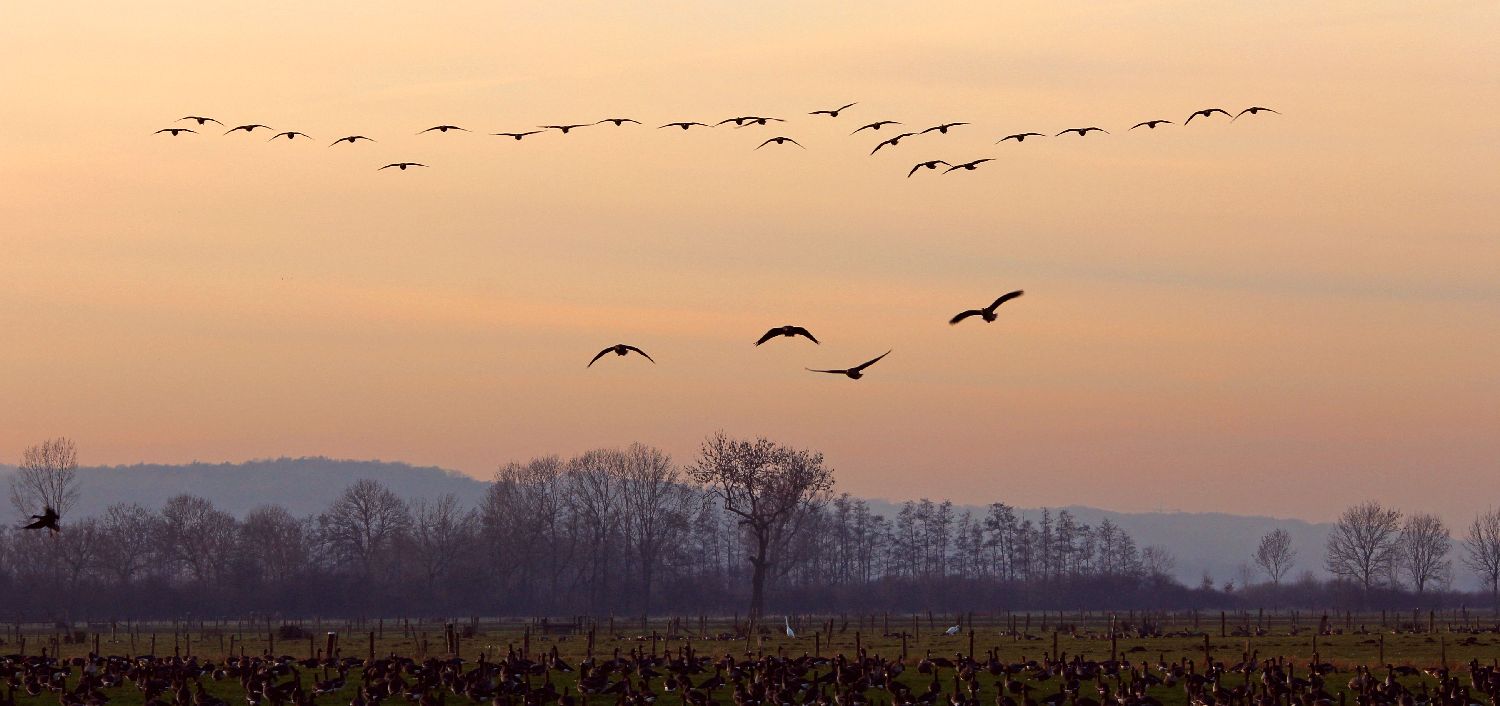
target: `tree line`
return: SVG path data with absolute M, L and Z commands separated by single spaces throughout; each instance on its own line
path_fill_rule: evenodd
M 299 518 L 278 505 L 261 506 L 238 518 L 199 496 L 180 494 L 156 508 L 121 502 L 92 517 L 66 519 L 63 532 L 0 532 L 0 591 L 10 597 L 0 619 L 277 615 L 390 616 L 816 612 L 1004 609 L 1164 609 L 1245 605 L 1404 605 L 1418 595 L 1431 606 L 1462 600 L 1446 591 L 1452 568 L 1447 530 L 1433 516 L 1401 514 L 1369 502 L 1352 508 L 1336 524 L 1325 553 L 1334 581 L 1286 580 L 1298 553 L 1284 529 L 1265 535 L 1253 559 L 1266 580 L 1185 585 L 1173 578 L 1175 561 L 1168 547 L 1144 546 L 1107 518 L 1089 526 L 1065 510 L 1029 517 L 998 501 L 977 512 L 926 499 L 904 503 L 889 517 L 859 498 L 834 492 L 834 474 L 820 454 L 761 439 L 741 440 L 717 433 L 704 441 L 695 460 L 682 465 L 650 445 L 592 450 L 570 458 L 548 456 L 502 465 L 480 498 L 404 499 L 373 479 L 354 482 L 323 511 Z M 64 439 L 29 448 L 10 488 L 12 503 L 23 514 L 47 504 L 66 514 L 76 497 L 76 449 Z M 1461 558 L 1495 590 L 1500 569 L 1500 511 L 1477 518 Z

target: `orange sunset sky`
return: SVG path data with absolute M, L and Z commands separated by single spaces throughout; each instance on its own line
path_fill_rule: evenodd
M 688 461 L 708 432 L 766 436 L 825 452 L 844 490 L 865 496 L 1226 511 L 1322 519 L 1371 496 L 1461 521 L 1500 500 L 1500 7 L 1495 2 L 556 2 L 7 3 L 0 11 L 0 338 L 0 462 L 16 463 L 24 446 L 56 434 L 74 437 L 86 465 L 314 455 L 401 460 L 486 476 L 504 460 L 645 441 Z M 267 141 L 268 133 L 152 135 L 188 113 L 309 133 L 316 141 Z M 872 120 L 973 123 L 868 155 L 885 132 L 848 133 Z M 509 140 L 484 134 L 620 115 L 647 123 Z M 682 132 L 655 125 L 748 114 L 788 118 L 784 125 Z M 995 324 L 946 325 L 948 316 L 1023 287 Z M 918 160 L 996 158 L 975 172 L 904 174 Z M 1092 125 L 1113 133 L 992 144 L 1005 134 Z M 1272 114 L 1180 124 L 1195 108 L 1275 107 Z M 804 324 L 823 340 L 751 344 L 768 326 Z M 802 370 L 853 364 L 895 349 L 860 382 Z M 585 370 L 591 354 L 619 340 L 642 346 L 659 361 L 610 357 Z M 805 113 L 860 101 L 837 120 Z M 752 148 L 778 134 L 808 147 Z M 1152 117 L 1176 121 L 1155 131 L 1126 129 Z M 393 161 L 425 162 L 426 170 L 375 170 Z M 444 122 L 475 132 L 414 134 Z M 355 132 L 379 142 L 325 147 Z

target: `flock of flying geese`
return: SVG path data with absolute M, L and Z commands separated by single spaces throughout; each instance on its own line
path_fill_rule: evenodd
M 566 135 L 583 128 L 608 124 L 619 128 L 626 124 L 643 125 L 639 120 L 623 117 L 612 117 L 589 123 L 541 125 L 532 130 L 489 133 L 493 135 L 520 141 L 527 137 L 553 131 Z M 675 128 L 686 131 L 692 128 L 712 128 L 731 124 L 736 128 L 787 122 L 783 118 L 754 115 L 744 115 L 725 119 L 713 124 L 696 121 L 678 121 L 661 124 L 657 129 Z M 876 144 L 869 154 L 873 155 L 885 147 L 896 147 L 905 139 L 932 133 L 944 135 L 956 127 L 971 125 L 966 122 L 946 122 L 918 131 L 897 134 Z M 917 163 L 907 174 L 908 179 L 921 169 L 936 170 L 939 166 L 946 167 L 943 172 L 971 171 L 996 158 L 984 157 L 960 163 L 951 163 L 944 160 L 930 160 Z M 1183 121 L 1184 126 L 1197 118 L 1210 118 L 1216 114 L 1222 114 L 1234 121 L 1246 115 L 1257 115 L 1263 112 L 1280 113 L 1267 107 L 1251 106 L 1233 114 L 1221 108 L 1207 108 L 1194 111 Z M 754 151 L 772 145 L 794 145 L 803 149 L 807 148 L 791 136 L 777 135 L 761 141 Z M 853 135 L 868 130 L 877 132 L 889 126 L 903 125 L 900 121 L 882 119 L 865 124 L 849 134 Z M 284 138 L 288 141 L 312 140 L 311 136 L 301 131 L 289 130 L 274 133 L 268 141 Z M 472 132 L 466 128 L 450 124 L 440 124 L 421 130 L 416 134 L 459 132 Z M 1083 137 L 1093 132 L 1111 133 L 1096 126 L 1066 128 L 1052 136 L 1071 134 Z M 839 118 L 842 112 L 859 104 L 852 102 L 836 108 L 811 111 L 809 115 Z M 1028 138 L 1045 137 L 1045 133 L 1021 132 L 1003 136 L 995 144 L 1011 141 L 1022 143 Z M 377 171 L 393 168 L 403 171 L 416 167 L 429 167 L 424 162 L 402 161 L 380 166 Z M 212 122 L 222 127 L 229 127 L 213 117 L 191 115 L 180 118 L 178 122 L 193 121 L 200 127 Z M 241 131 L 251 133 L 259 129 L 275 130 L 268 125 L 254 123 L 234 126 L 225 131 L 225 135 Z M 375 140 L 365 135 L 355 134 L 337 138 L 329 146 Z M 158 130 L 153 134 L 167 134 L 174 137 L 184 134 L 197 134 L 196 130 L 183 127 L 169 127 Z M 1162 125 L 1176 123 L 1165 119 L 1153 119 L 1136 123 L 1130 130 L 1144 127 L 1153 130 Z
M 553 131 L 566 135 L 576 130 L 605 124 L 621 127 L 627 124 L 642 125 L 640 121 L 625 117 L 612 117 L 589 123 L 541 125 L 532 130 L 491 133 L 491 135 L 520 141 L 527 137 Z M 712 128 L 727 125 L 741 128 L 787 122 L 783 118 L 755 115 L 743 115 L 724 119 L 714 124 L 695 121 L 678 121 L 662 124 L 657 129 L 675 128 L 684 131 L 694 128 Z M 945 122 L 919 131 L 896 134 L 879 142 L 871 151 L 870 156 L 887 147 L 897 147 L 903 140 L 931 133 L 945 135 L 955 128 L 971 124 L 966 122 Z M 995 160 L 992 156 L 953 164 L 940 159 L 919 162 L 907 172 L 908 179 L 922 169 L 933 170 L 944 167 L 943 173 L 975 170 L 983 163 Z M 997 309 L 1006 302 L 1023 294 L 1020 289 L 1001 296 L 987 307 L 963 311 L 952 318 L 949 324 L 956 324 L 967 318 L 977 316 L 987 323 L 997 320 Z M 1233 121 L 1247 115 L 1255 116 L 1263 112 L 1279 114 L 1276 110 L 1260 106 L 1251 106 L 1233 114 L 1221 108 L 1207 108 L 1194 111 L 1182 123 L 1187 125 L 1197 118 L 1208 119 L 1219 113 Z M 805 327 L 790 324 L 770 329 L 754 343 L 759 346 L 774 338 L 801 336 L 817 344 L 819 340 Z M 842 375 L 854 380 L 862 379 L 867 369 L 891 353 L 887 352 L 853 367 L 838 369 L 806 369 L 812 372 Z M 634 352 L 655 364 L 655 359 L 637 346 L 620 343 L 605 348 L 594 355 L 586 367 L 590 367 L 601 358 L 611 353 L 622 358 Z M 874 132 L 904 124 L 899 121 L 884 119 L 862 125 L 849 134 L 854 135 L 868 130 Z M 791 144 L 806 150 L 801 143 L 789 136 L 777 135 L 764 140 L 754 149 Z M 811 111 L 808 115 L 838 119 L 843 112 L 859 104 L 853 101 L 839 107 Z M 997 140 L 996 144 L 1012 141 L 1022 143 L 1029 138 L 1046 137 L 1044 133 L 1027 131 L 1007 135 Z M 1097 126 L 1067 128 L 1053 136 L 1073 134 L 1083 138 L 1093 132 L 1110 133 Z M 289 130 L 274 133 L 268 141 L 284 138 L 288 141 L 313 139 L 302 131 Z M 440 124 L 421 130 L 417 134 L 472 131 L 458 125 Z M 395 168 L 401 171 L 429 165 L 411 160 L 384 164 L 377 171 Z M 258 129 L 273 130 L 269 125 L 253 123 L 229 127 L 224 134 L 239 132 L 252 133 Z M 214 123 L 222 127 L 228 127 L 215 118 L 190 114 L 177 121 L 194 121 L 199 127 Z M 375 140 L 365 135 L 355 134 L 337 138 L 328 147 Z M 1136 123 L 1130 130 L 1144 127 L 1149 131 L 1174 122 L 1166 119 L 1153 119 Z M 155 132 L 174 136 L 197 131 L 184 127 L 167 127 Z

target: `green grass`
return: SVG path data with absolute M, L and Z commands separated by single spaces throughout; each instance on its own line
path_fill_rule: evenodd
M 809 619 L 798 621 L 799 638 L 787 638 L 778 619 L 750 639 L 700 639 L 688 636 L 685 627 L 699 628 L 698 620 L 682 621 L 680 631 L 661 620 L 649 625 L 616 623 L 613 634 L 604 623 L 596 624 L 595 654 L 606 656 L 636 650 L 661 654 L 690 645 L 699 655 L 748 654 L 854 654 L 856 637 L 869 654 L 893 659 L 901 656 L 901 639 L 881 637 L 883 621 L 866 619 L 862 628 L 836 618 L 831 636 L 824 621 Z M 1382 649 L 1385 663 L 1423 668 L 1437 666 L 1442 658 L 1456 670 L 1474 659 L 1493 665 L 1500 657 L 1500 633 L 1463 631 L 1451 622 L 1435 625 L 1435 632 L 1396 632 L 1394 618 L 1382 632 L 1377 618 L 1367 616 L 1349 619 L 1337 628 L 1369 626 L 1369 633 L 1316 636 L 1317 657 L 1347 672 L 1355 665 L 1378 665 Z M 1218 615 L 1199 622 L 1214 660 L 1233 665 L 1249 650 L 1264 658 L 1285 657 L 1300 667 L 1313 659 L 1316 620 L 1302 619 L 1302 631 L 1294 636 L 1285 617 L 1268 623 L 1269 635 L 1245 637 L 1220 636 Z M 533 656 L 556 647 L 562 658 L 576 667 L 584 658 L 589 640 L 583 636 L 544 636 L 519 621 L 481 623 L 475 635 L 460 641 L 460 655 L 472 663 L 482 651 L 492 656 L 527 643 Z M 178 632 L 177 653 L 201 658 L 219 661 L 232 643 L 235 653 L 259 654 L 268 647 L 263 622 L 254 634 L 232 623 Z M 1007 623 L 1004 619 L 979 620 L 974 627 L 974 657 L 983 660 L 988 649 L 995 649 L 1005 662 L 1042 658 L 1053 649 L 1053 630 L 1041 630 L 1041 619 L 1033 616 L 1030 640 L 1000 633 Z M 1118 639 L 1114 646 L 1120 656 L 1136 664 L 1191 659 L 1203 669 L 1205 638 L 1200 635 Z M 970 652 L 969 629 L 952 638 L 941 634 L 945 621 L 907 618 L 889 623 L 892 628 L 918 632 L 907 640 L 907 663 L 912 666 L 926 654 L 949 657 Z M 428 622 L 404 634 L 394 621 L 388 621 L 375 646 L 376 655 L 421 656 L 424 639 L 428 656 L 444 657 L 442 625 Z M 1112 656 L 1107 619 L 1097 615 L 1081 620 L 1086 630 L 1057 633 L 1056 648 L 1067 656 L 1101 661 Z M 303 628 L 314 635 L 311 650 L 323 647 L 325 631 L 332 629 L 340 632 L 340 656 L 365 658 L 374 626 L 307 622 Z M 237 706 L 245 703 L 238 682 L 203 680 L 209 692 Z M 98 635 L 100 650 L 107 654 L 131 654 L 128 632 Z M 274 652 L 299 658 L 309 657 L 309 639 L 277 640 Z M 112 706 L 141 706 L 141 692 L 129 685 L 109 691 Z M 171 625 L 156 625 L 156 655 L 173 655 L 174 642 Z M 45 645 L 51 654 L 50 635 L 38 628 L 27 633 L 27 654 L 38 654 Z M 1157 687 L 1151 693 L 1169 706 L 1181 706 L 1187 702 L 1181 688 Z M 340 693 L 318 697 L 319 706 L 347 706 L 355 690 L 353 683 Z M 152 626 L 135 626 L 135 655 L 149 652 Z M 57 695 L 46 692 L 33 698 L 20 693 L 19 706 L 57 706 Z M 925 690 L 932 677 L 910 669 L 900 679 L 919 693 Z M 980 706 L 994 705 L 996 679 L 983 673 Z M 92 633 L 80 644 L 61 644 L 62 657 L 82 656 L 92 648 Z M 707 621 L 707 635 L 732 634 L 730 621 Z M 1351 675 L 1346 673 L 1327 677 L 1328 691 L 1342 690 Z M 1057 691 L 1058 679 L 1034 684 L 1037 697 Z M 1191 622 L 1182 617 L 1163 627 L 1169 631 L 1193 631 Z M 552 674 L 557 687 L 573 686 L 576 674 Z M 657 706 L 677 706 L 682 703 L 676 694 L 662 693 Z M 10 634 L 0 653 L 15 653 L 19 644 Z M 953 670 L 939 670 L 945 690 L 952 687 Z M 1411 688 L 1430 678 L 1412 676 L 1401 681 Z M 324 678 L 322 670 L 306 670 L 305 681 Z M 1226 677 L 1226 686 L 1237 686 L 1244 677 L 1237 674 Z M 730 689 L 717 691 L 720 703 L 730 703 Z M 608 706 L 614 697 L 594 697 L 593 703 Z M 869 694 L 880 702 L 889 700 L 873 691 Z M 450 703 L 464 703 L 463 698 L 450 696 Z M 1093 696 L 1091 685 L 1084 685 L 1084 693 Z M 660 693 L 660 680 L 651 685 Z

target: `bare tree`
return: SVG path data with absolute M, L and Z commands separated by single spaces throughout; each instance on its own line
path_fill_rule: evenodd
M 1386 508 L 1377 501 L 1369 501 L 1346 509 L 1336 522 L 1327 542 L 1326 568 L 1334 575 L 1358 584 L 1367 592 L 1378 584 L 1381 579 L 1389 575 L 1399 555 L 1398 541 L 1402 514 L 1394 509 Z
M 195 581 L 207 583 L 216 580 L 230 563 L 237 538 L 237 522 L 233 516 L 218 509 L 208 499 L 188 494 L 182 494 L 169 499 L 164 505 L 157 521 L 156 533 L 158 550 L 166 560 Z
M 120 585 L 129 585 L 153 564 L 153 537 L 154 519 L 150 510 L 141 505 L 133 503 L 115 503 L 106 508 L 100 522 L 98 559 L 101 570 Z
M 372 479 L 361 479 L 350 485 L 318 520 L 319 528 L 328 547 L 341 562 L 358 568 L 366 579 L 381 578 L 381 569 L 394 564 L 394 554 L 399 540 L 412 524 L 407 504 L 382 484 Z
M 1156 577 L 1170 577 L 1176 568 L 1176 559 L 1172 552 L 1162 545 L 1151 545 L 1142 550 L 1141 555 L 1142 566 L 1149 576 Z
M 65 437 L 58 437 L 26 448 L 16 472 L 10 480 L 10 500 L 15 510 L 23 517 L 41 512 L 44 507 L 51 507 L 60 515 L 67 515 L 77 501 L 78 491 L 76 479 L 77 451 L 74 442 Z
M 753 553 L 749 558 L 752 568 L 751 617 L 763 615 L 766 577 L 774 562 L 771 550 L 792 540 L 808 511 L 819 508 L 828 501 L 834 482 L 832 470 L 824 467 L 822 454 L 778 445 L 764 438 L 748 441 L 730 439 L 721 432 L 708 438 L 702 445 L 699 458 L 688 473 L 695 481 L 706 486 L 719 498 L 725 511 L 737 516 L 753 543 Z
M 667 454 L 658 449 L 637 443 L 625 450 L 622 481 L 623 525 L 626 541 L 636 561 L 640 585 L 641 614 L 650 614 L 654 578 L 671 542 L 685 531 L 689 519 L 699 503 L 699 494 L 683 483 L 680 473 Z
M 1500 609 L 1500 509 L 1492 509 L 1487 512 L 1478 515 L 1469 527 L 1464 543 L 1465 555 L 1462 561 L 1488 585 L 1497 608 Z
M 241 528 L 242 552 L 261 579 L 270 583 L 291 582 L 303 572 L 312 558 L 308 546 L 311 533 L 307 521 L 298 519 L 281 506 L 270 505 L 255 508 L 246 514 Z
M 1450 532 L 1441 519 L 1433 514 L 1419 514 L 1408 516 L 1399 534 L 1397 563 L 1401 572 L 1409 578 L 1418 594 L 1422 594 L 1430 583 L 1445 583 L 1451 577 L 1451 563 L 1447 558 L 1451 545 Z
M 1292 547 L 1290 534 L 1284 528 L 1276 528 L 1264 535 L 1260 540 L 1254 559 L 1255 563 L 1263 570 L 1275 585 L 1280 585 L 1280 581 L 1293 567 L 1298 552 Z
M 477 513 L 462 508 L 456 496 L 450 493 L 435 500 L 419 499 L 412 503 L 413 526 L 411 532 L 411 539 L 416 555 L 415 559 L 422 572 L 429 593 L 435 589 L 438 582 L 452 569 L 464 547 L 469 543 L 477 523 Z

